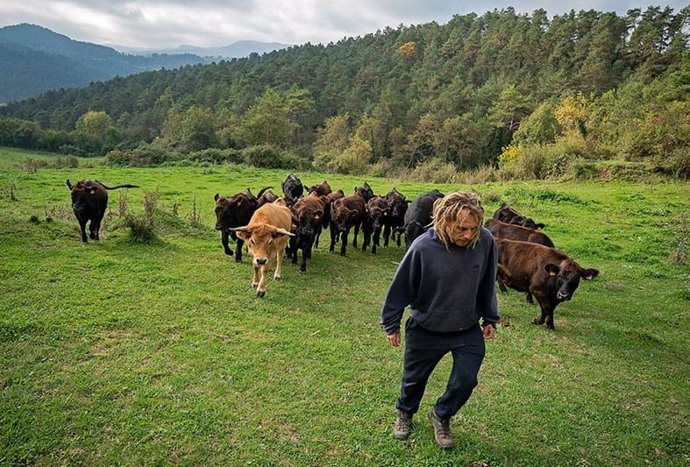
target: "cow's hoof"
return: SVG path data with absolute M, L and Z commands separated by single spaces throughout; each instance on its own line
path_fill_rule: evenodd
M 229 256 L 234 256 L 234 252 L 230 250 L 225 250 L 224 253 Z
M 281 278 L 281 276 L 279 275 L 275 276 L 277 275 L 274 275 L 274 280 L 280 280 Z
M 258 283 L 253 283 L 251 284 L 252 288 L 256 289 L 258 287 Z
M 306 268 L 300 268 L 300 273 L 302 274 L 306 273 Z
M 240 263 L 242 259 L 241 257 L 235 257 L 235 262 Z
M 546 327 L 547 330 L 551 331 L 555 331 L 555 326 L 552 324 L 547 324 Z
M 257 291 L 257 297 L 260 298 L 264 298 L 266 292 L 264 291 Z
M 534 318 L 532 321 L 532 323 L 536 325 L 540 325 L 544 324 L 544 321 L 539 318 Z

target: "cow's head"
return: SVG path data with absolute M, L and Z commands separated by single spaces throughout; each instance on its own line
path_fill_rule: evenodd
M 301 236 L 314 236 L 318 227 L 322 225 L 322 221 L 324 213 L 322 209 L 300 209 L 295 215 L 297 219 L 297 234 Z
M 423 234 L 426 230 L 425 226 L 424 226 L 418 222 L 414 221 L 409 223 L 404 226 L 404 234 L 405 238 L 406 248 L 409 248 L 413 241 L 418 237 Z
M 294 236 L 294 234 L 284 229 L 267 224 L 261 224 L 263 225 L 238 227 L 232 229 L 240 239 L 245 241 L 250 254 L 253 256 L 253 262 L 255 266 L 261 266 L 267 264 L 272 254 L 276 253 L 276 249 L 281 247 L 276 242 L 279 238 L 287 236 Z M 277 254 L 283 254 L 280 250 Z
M 222 230 L 231 226 L 232 221 L 236 215 L 237 210 L 243 208 L 249 208 L 249 199 L 242 193 L 229 198 L 222 197 L 217 193 L 214 195 L 216 219 L 215 230 Z
M 531 218 L 520 215 L 514 219 L 512 223 L 517 225 L 535 230 L 541 230 L 546 226 L 542 223 L 537 223 Z
M 336 200 L 332 206 L 332 221 L 335 225 L 339 232 L 346 232 L 351 225 L 350 221 L 357 217 L 358 211 L 355 209 L 349 209 L 345 204 L 338 202 L 341 200 Z
M 544 267 L 550 281 L 555 280 L 557 289 L 556 294 L 557 301 L 566 301 L 570 300 L 577 289 L 581 278 L 590 280 L 598 276 L 599 271 L 595 269 L 583 269 L 574 261 L 567 259 L 558 264 L 552 263 L 547 263 Z
M 71 190 L 71 195 L 72 207 L 75 212 L 79 212 L 85 209 L 89 205 L 94 203 L 100 192 L 101 196 L 106 193 L 98 184 L 90 181 L 79 181 L 73 186 L 67 178 L 66 183 L 67 187 Z
M 384 221 L 388 219 L 390 208 L 388 204 L 384 199 L 380 198 L 373 198 L 367 205 L 366 209 L 370 220 L 374 229 L 378 229 L 383 225 Z
M 367 182 L 364 182 L 362 186 L 358 187 L 355 187 L 355 188 L 354 192 L 362 197 L 367 203 L 373 196 L 374 198 L 374 193 L 372 189 Z
M 400 193 L 394 188 L 386 195 L 386 199 L 390 207 L 390 216 L 394 219 L 403 219 L 406 212 L 408 206 L 411 201 L 406 200 L 405 196 Z

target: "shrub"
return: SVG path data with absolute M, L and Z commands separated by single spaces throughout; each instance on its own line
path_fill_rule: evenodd
M 138 214 L 134 214 L 128 213 L 124 219 L 125 225 L 130 228 L 132 241 L 133 240 L 137 242 L 150 243 L 158 239 L 153 223 L 148 220 L 145 216 Z
M 410 178 L 417 181 L 422 181 L 436 183 L 455 183 L 458 178 L 458 172 L 456 167 L 452 163 L 446 162 L 438 158 L 434 158 L 426 162 L 417 165 L 410 175 Z
M 246 163 L 259 168 L 272 168 L 287 169 L 295 167 L 298 163 L 295 157 L 286 153 L 278 147 L 268 144 L 251 146 L 242 150 L 242 160 Z
M 210 148 L 200 151 L 192 152 L 187 156 L 190 160 L 202 162 L 210 162 L 214 164 L 233 163 L 240 163 L 244 162 L 242 151 L 235 149 L 224 149 Z

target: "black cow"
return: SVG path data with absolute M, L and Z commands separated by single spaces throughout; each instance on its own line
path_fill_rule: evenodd
M 249 187 L 242 192 L 234 195 L 228 198 L 219 196 L 216 192 L 214 197 L 215 203 L 215 212 L 217 220 L 214 228 L 221 231 L 221 241 L 226 255 L 234 256 L 236 262 L 240 262 L 242 258 L 242 252 L 243 240 L 237 237 L 236 233 L 232 229 L 237 227 L 246 226 L 249 222 L 254 212 L 258 209 L 259 205 L 258 199 L 251 192 Z M 236 249 L 234 253 L 229 246 L 229 237 L 236 241 Z M 272 187 L 265 187 L 259 193 L 259 197 L 263 196 L 265 191 L 269 190 Z
M 424 233 L 429 227 L 432 221 L 433 205 L 435 201 L 444 197 L 446 195 L 435 189 L 428 192 L 423 193 L 418 197 L 412 201 L 404 216 L 404 231 L 406 247 L 407 249 L 416 238 Z
M 401 246 L 401 236 L 404 231 L 404 222 L 405 214 L 411 201 L 406 199 L 405 196 L 393 188 L 385 197 L 390 209 L 384 223 L 384 230 L 383 234 L 384 238 L 384 246 L 388 247 L 390 235 L 393 234 L 395 240 L 398 247 Z
M 581 278 L 588 280 L 595 278 L 600 272 L 595 269 L 584 269 L 567 255 L 561 251 L 541 245 L 527 242 L 500 239 L 496 239 L 498 254 L 498 280 L 500 284 L 510 287 L 516 290 L 532 294 L 539 304 L 541 309 L 541 314 L 533 320 L 533 324 L 546 324 L 547 329 L 555 330 L 553 312 L 559 303 L 570 300 L 578 287 Z
M 99 240 L 99 232 L 104 215 L 107 207 L 108 197 L 107 190 L 113 190 L 121 188 L 139 188 L 135 185 L 127 184 L 109 187 L 96 180 L 83 180 L 79 181 L 73 186 L 67 178 L 66 185 L 71 191 L 72 208 L 75 216 L 79 223 L 83 242 L 88 242 L 86 232 L 86 223 L 90 221 L 89 227 L 90 233 L 89 237 L 93 240 Z
M 300 179 L 293 173 L 288 175 L 288 176 L 282 184 L 282 188 L 287 206 L 292 206 L 296 202 L 298 198 L 302 196 L 304 192 L 304 187 Z
M 355 194 L 337 199 L 332 202 L 330 210 L 330 224 L 331 242 L 328 250 L 333 253 L 336 241 L 341 241 L 341 255 L 345 257 L 347 248 L 348 236 L 351 228 L 354 227 L 353 247 L 357 248 L 357 238 L 365 213 L 365 208 L 366 202 L 358 190 Z
M 532 229 L 542 229 L 546 226 L 542 223 L 537 223 L 532 219 L 521 214 L 513 208 L 504 203 L 499 207 L 492 217 L 502 222 L 518 225 Z

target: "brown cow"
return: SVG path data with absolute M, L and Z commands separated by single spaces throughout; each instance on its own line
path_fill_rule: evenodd
M 335 244 L 339 239 L 341 242 L 341 256 L 345 256 L 346 252 L 348 236 L 350 229 L 354 227 L 353 247 L 357 248 L 357 236 L 365 215 L 365 200 L 358 190 L 355 194 L 338 199 L 331 204 L 330 219 L 331 242 L 329 248 L 330 253 L 334 251 Z
M 390 237 L 392 233 L 398 247 L 401 247 L 401 237 L 404 230 L 404 220 L 407 209 L 411 201 L 406 199 L 405 195 L 402 194 L 394 187 L 390 192 L 386 194 L 385 198 L 390 207 L 390 211 L 384 223 L 384 230 L 383 234 L 384 238 L 384 246 L 388 247 Z
M 318 196 L 314 190 L 306 197 L 299 198 L 292 207 L 293 214 L 296 221 L 295 236 L 290 239 L 290 246 L 289 255 L 291 256 L 293 265 L 297 263 L 298 250 L 302 249 L 302 261 L 300 267 L 300 272 L 306 272 L 306 260 L 311 258 L 312 247 L 321 230 L 325 207 L 324 197 Z
M 138 186 L 129 184 L 120 185 L 113 187 L 109 187 L 96 180 L 80 180 L 73 186 L 67 178 L 66 185 L 71 191 L 72 208 L 75 216 L 79 223 L 83 242 L 88 242 L 86 232 L 86 223 L 90 221 L 89 227 L 90 233 L 89 237 L 93 240 L 99 240 L 99 232 L 104 215 L 107 207 L 108 197 L 107 190 L 113 190 L 121 188 L 138 188 Z
M 253 257 L 253 270 L 252 287 L 257 288 L 257 297 L 264 298 L 266 291 L 266 278 L 275 260 L 276 265 L 274 279 L 280 279 L 282 272 L 282 265 L 283 255 L 290 236 L 295 235 L 290 232 L 292 225 L 292 215 L 283 198 L 279 198 L 276 202 L 264 205 L 256 210 L 249 221 L 248 225 L 231 229 L 235 232 L 239 238 L 247 242 L 249 252 Z
M 325 229 L 325 227 L 330 226 L 331 218 L 331 208 L 333 201 L 343 198 L 345 196 L 343 190 L 339 189 L 330 193 L 323 198 L 325 203 L 324 214 L 322 221 L 322 225 Z M 319 243 L 320 233 L 316 237 L 314 247 L 318 248 Z M 338 239 L 337 236 L 338 234 L 336 232 L 336 243 Z M 331 229 L 331 235 L 334 235 L 333 231 Z
M 506 223 L 518 225 L 536 230 L 545 228 L 544 223 L 537 223 L 532 219 L 521 214 L 513 208 L 504 203 L 502 203 L 500 207 L 494 212 L 493 218 Z
M 556 247 L 547 235 L 540 231 L 525 227 L 500 221 L 494 218 L 491 218 L 486 221 L 484 225 L 492 234 L 496 238 L 523 241 L 539 244 L 552 248 Z
M 384 225 L 389 215 L 390 209 L 388 202 L 385 198 L 379 196 L 375 196 L 367 202 L 365 209 L 365 215 L 363 219 L 363 227 L 364 239 L 362 247 L 362 251 L 366 251 L 366 249 L 371 243 L 372 247 L 372 254 L 376 254 L 377 249 L 379 245 L 381 232 Z
M 326 196 L 332 192 L 332 190 L 330 186 L 326 180 L 325 180 L 319 184 L 314 185 L 309 188 L 308 191 L 310 193 L 315 192 L 319 196 Z
M 580 277 L 589 280 L 595 278 L 600 272 L 595 269 L 585 269 L 563 252 L 542 245 L 526 242 L 501 239 L 496 239 L 498 254 L 498 279 L 500 283 L 519 291 L 531 293 L 535 297 L 541 308 L 541 315 L 534 319 L 532 323 L 540 325 L 546 323 L 546 327 L 551 330 L 555 329 L 553 314 L 558 304 L 571 299 L 579 285 Z

